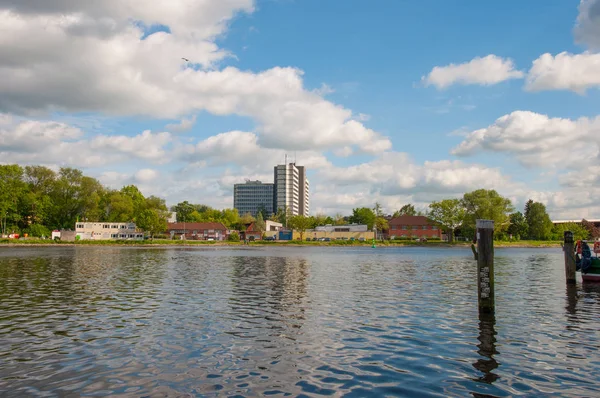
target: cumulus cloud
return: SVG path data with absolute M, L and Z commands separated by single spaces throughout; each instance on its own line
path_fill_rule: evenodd
M 147 130 L 135 136 L 113 135 L 99 135 L 89 138 L 84 136 L 84 132 L 77 128 L 63 123 L 52 121 L 45 121 L 25 120 L 0 129 L 0 157 L 4 162 L 54 164 L 67 164 L 79 167 L 93 167 L 105 165 L 124 160 L 139 159 L 159 163 L 165 161 L 165 148 L 171 143 L 171 135 L 167 133 L 153 133 Z
M 195 125 L 196 121 L 196 115 L 195 115 L 190 118 L 184 118 L 179 122 L 181 123 L 172 124 L 168 124 L 166 125 L 166 129 L 173 132 L 184 132 L 189 130 Z
M 261 146 L 292 150 L 329 149 L 344 145 L 356 146 L 359 152 L 376 153 L 392 148 L 390 140 L 354 119 L 352 111 L 324 99 L 322 91 L 305 89 L 300 69 L 276 67 L 257 73 L 230 67 L 219 69 L 217 64 L 230 54 L 215 45 L 215 37 L 225 32 L 227 22 L 239 12 L 250 12 L 254 9 L 252 0 L 235 0 L 190 2 L 186 0 L 162 1 L 146 3 L 135 0 L 111 0 L 104 2 L 63 1 L 56 2 L 32 2 L 6 1 L 0 4 L 0 111 L 24 114 L 43 111 L 94 112 L 117 115 L 140 115 L 158 118 L 177 118 L 201 110 L 217 115 L 238 115 L 252 118 L 257 124 L 256 130 Z M 156 24 L 167 25 L 169 32 L 161 31 L 148 35 L 145 27 Z
M 283 163 L 286 154 L 284 150 L 260 147 L 259 138 L 254 132 L 230 131 L 207 138 L 194 145 L 181 145 L 177 150 L 179 158 L 191 162 L 196 162 L 206 160 L 212 166 L 232 164 L 248 169 L 271 170 L 274 165 Z M 328 167 L 330 163 L 323 154 L 317 151 L 300 151 L 294 153 L 298 163 L 310 168 Z
M 555 90 L 570 90 L 583 95 L 587 89 L 594 87 L 600 87 L 600 54 L 585 52 L 581 54 L 572 54 L 565 52 L 553 56 L 548 53 L 542 55 L 534 61 L 532 66 L 528 74 L 525 88 L 530 91 Z
M 559 118 L 551 118 L 545 115 L 527 111 L 516 111 L 498 118 L 491 126 L 470 132 L 463 141 L 457 147 L 453 149 L 452 154 L 460 156 L 469 156 L 480 150 L 509 153 L 514 156 L 525 166 L 543 166 L 558 165 L 564 167 L 576 167 L 598 160 L 600 132 L 600 116 L 594 119 L 582 118 L 575 120 Z
M 427 76 L 423 76 L 422 80 L 427 86 L 432 85 L 439 89 L 444 89 L 452 85 L 457 84 L 467 85 L 471 84 L 486 85 L 493 85 L 506 80 L 524 78 L 524 73 L 515 69 L 515 65 L 511 59 L 500 57 L 492 54 L 482 58 L 477 57 L 468 62 L 460 64 L 450 64 L 446 66 L 435 66 Z
M 582 0 L 579 6 L 579 13 L 577 19 L 575 30 L 575 35 L 577 42 L 587 45 L 591 50 L 600 50 L 600 0 Z

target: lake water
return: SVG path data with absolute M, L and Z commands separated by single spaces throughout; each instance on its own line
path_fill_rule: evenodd
M 469 249 L 304 247 L 290 248 L 162 248 L 50 247 L 46 248 L 0 248 L 0 396 L 112 396 L 117 397 L 302 395 L 395 396 L 600 396 L 600 286 L 582 284 L 566 288 L 561 249 L 496 249 L 496 316 L 478 318 L 475 263 Z

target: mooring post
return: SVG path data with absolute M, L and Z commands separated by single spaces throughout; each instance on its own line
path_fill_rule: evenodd
M 563 249 L 564 253 L 565 265 L 566 280 L 567 284 L 576 284 L 576 264 L 574 256 L 574 241 L 573 232 L 569 231 L 564 231 L 564 242 Z
M 476 222 L 477 246 L 478 284 L 478 304 L 480 313 L 495 313 L 494 279 L 494 249 L 493 244 L 494 220 L 477 220 Z

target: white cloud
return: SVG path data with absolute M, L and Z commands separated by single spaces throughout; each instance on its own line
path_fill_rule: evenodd
M 48 4 L 14 1 L 0 5 L 0 111 L 22 114 L 51 111 L 80 112 L 100 112 L 112 115 L 141 115 L 156 118 L 176 118 L 199 111 L 207 111 L 216 115 L 238 115 L 252 118 L 257 124 L 256 130 L 261 146 L 291 150 L 330 149 L 345 145 L 355 146 L 360 152 L 377 153 L 391 148 L 390 140 L 354 120 L 352 111 L 323 99 L 324 92 L 308 90 L 304 87 L 301 70 L 277 67 L 257 73 L 232 67 L 217 69 L 218 62 L 230 55 L 215 44 L 215 36 L 225 32 L 227 22 L 239 11 L 253 11 L 252 0 L 204 1 L 191 3 L 187 0 L 144 2 L 132 0 L 85 3 L 65 0 Z M 130 20 L 141 21 L 144 25 L 163 24 L 170 28 L 171 33 L 159 32 L 142 39 L 145 32 L 139 25 L 131 24 Z
M 467 84 L 489 85 L 493 85 L 506 80 L 524 78 L 524 73 L 515 69 L 515 65 L 511 59 L 506 59 L 492 54 L 482 58 L 477 57 L 468 62 L 460 64 L 450 64 L 446 66 L 435 66 L 427 76 L 423 76 L 422 80 L 427 86 L 432 85 L 439 89 L 444 89 L 455 84 L 469 85 Z
M 577 42 L 587 45 L 591 49 L 596 50 L 600 49 L 600 0 L 581 0 L 579 7 L 579 12 L 575 29 L 575 35 Z
M 570 90 L 583 95 L 587 89 L 595 87 L 600 87 L 600 54 L 585 52 L 581 54 L 572 54 L 565 52 L 553 56 L 548 53 L 542 55 L 534 61 L 532 66 L 528 74 L 525 88 L 530 91 L 555 90 Z
M 275 164 L 283 164 L 285 157 L 286 151 L 278 149 L 260 147 L 258 136 L 253 132 L 231 131 L 212 136 L 194 145 L 185 145 L 177 148 L 179 158 L 193 162 L 207 160 L 211 166 L 234 164 L 249 170 L 271 170 Z M 309 168 L 315 168 L 328 167 L 330 163 L 323 154 L 316 151 L 297 151 L 295 155 L 298 163 Z M 288 161 L 292 159 L 292 153 L 288 153 Z
M 171 143 L 171 135 L 167 133 L 154 133 L 147 131 L 134 136 L 112 135 L 97 135 L 91 138 L 86 138 L 80 129 L 66 124 L 53 121 L 44 121 L 26 120 L 0 129 L 0 157 L 4 162 L 52 164 L 67 164 L 79 167 L 93 167 L 106 165 L 119 161 L 138 159 L 159 163 L 165 161 L 166 155 L 165 148 Z
M 156 170 L 150 169 L 141 169 L 136 172 L 134 176 L 136 181 L 142 183 L 148 183 L 157 179 L 159 175 L 159 174 Z
M 540 166 L 577 167 L 596 160 L 600 152 L 599 146 L 600 132 L 600 118 L 591 119 L 585 118 L 574 120 L 558 118 L 551 118 L 546 115 L 525 111 L 516 111 L 499 118 L 490 126 L 472 132 L 466 136 L 465 140 L 452 150 L 452 154 L 460 156 L 469 156 L 480 150 L 508 153 L 514 155 L 524 166 Z
M 196 121 L 196 115 L 195 115 L 190 118 L 184 118 L 179 122 L 181 123 L 171 124 L 167 124 L 165 128 L 170 131 L 177 132 L 184 132 L 189 130 L 195 125 Z

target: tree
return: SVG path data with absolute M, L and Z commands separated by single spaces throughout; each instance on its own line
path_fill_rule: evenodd
M 428 217 L 446 231 L 450 242 L 453 242 L 456 229 L 462 224 L 465 218 L 465 209 L 460 199 L 446 199 L 439 202 L 432 202 L 429 206 L 430 210 L 428 214 Z
M 417 212 L 413 204 L 407 204 L 403 206 L 402 206 L 400 210 L 396 211 L 393 215 L 394 218 L 404 215 L 413 216 L 417 215 Z
M 27 188 L 26 184 L 23 181 L 23 169 L 17 165 L 0 165 L 0 218 L 6 218 L 7 222 L 14 226 L 21 218 L 18 208 L 19 200 Z M 6 225 L 3 229 L 7 229 Z
M 585 240 L 590 238 L 589 230 L 582 225 L 578 223 L 561 223 L 559 224 L 553 225 L 552 232 L 552 239 L 562 241 L 564 238 L 564 231 L 571 231 L 573 234 L 575 240 Z
M 114 191 L 107 196 L 106 221 L 111 222 L 128 222 L 134 220 L 134 207 L 133 198 L 118 191 Z
M 261 232 L 265 232 L 266 228 L 265 222 L 263 218 L 262 213 L 259 212 L 254 223 L 256 229 L 254 230 Z
M 539 202 L 534 202 L 529 204 L 526 220 L 528 225 L 529 237 L 536 240 L 548 240 L 551 236 L 553 225 L 546 211 L 546 206 Z
M 501 196 L 494 190 L 479 189 L 468 193 L 465 193 L 461 202 L 465 210 L 465 216 L 462 229 L 466 232 L 474 235 L 475 229 L 476 219 L 494 220 L 494 233 L 501 233 L 506 231 L 510 224 L 509 214 L 514 210 L 510 200 Z
M 389 224 L 387 220 L 382 216 L 379 216 L 375 218 L 374 226 L 375 226 L 377 232 L 380 233 L 385 230 L 389 230 Z
M 228 237 L 228 241 L 234 242 L 238 242 L 240 241 L 240 237 L 238 233 L 236 231 L 232 231 L 229 235 Z
M 376 216 L 379 217 L 383 217 L 383 213 L 382 208 L 380 204 L 381 203 L 376 202 L 374 207 L 373 210 Z
M 353 213 L 350 219 L 350 223 L 363 224 L 367 224 L 368 229 L 372 229 L 375 222 L 376 216 L 372 209 L 365 207 L 357 208 L 353 209 Z
M 195 211 L 198 211 L 195 207 L 186 201 L 183 201 L 172 207 L 172 211 L 176 213 L 176 218 L 177 222 L 183 222 L 185 221 L 190 222 L 190 214 Z
M 151 239 L 153 239 L 155 234 L 165 232 L 167 229 L 167 221 L 163 214 L 160 214 L 160 210 L 148 208 L 140 212 L 136 220 L 136 225 L 142 229 L 150 235 Z
M 227 228 L 231 228 L 239 224 L 240 217 L 237 209 L 223 209 L 221 213 L 221 221 Z
M 289 220 L 289 226 L 294 230 L 298 231 L 300 234 L 300 240 L 303 240 L 303 237 L 306 230 L 310 227 L 311 221 L 309 217 L 305 217 L 304 215 L 295 215 L 297 216 L 292 216 Z
M 246 213 L 240 218 L 240 222 L 241 228 L 239 229 L 244 229 L 245 226 L 255 221 L 255 219 L 250 213 Z
M 525 239 L 528 235 L 528 226 L 527 221 L 524 215 L 520 212 L 515 212 L 510 215 L 510 225 L 507 232 L 517 239 Z

